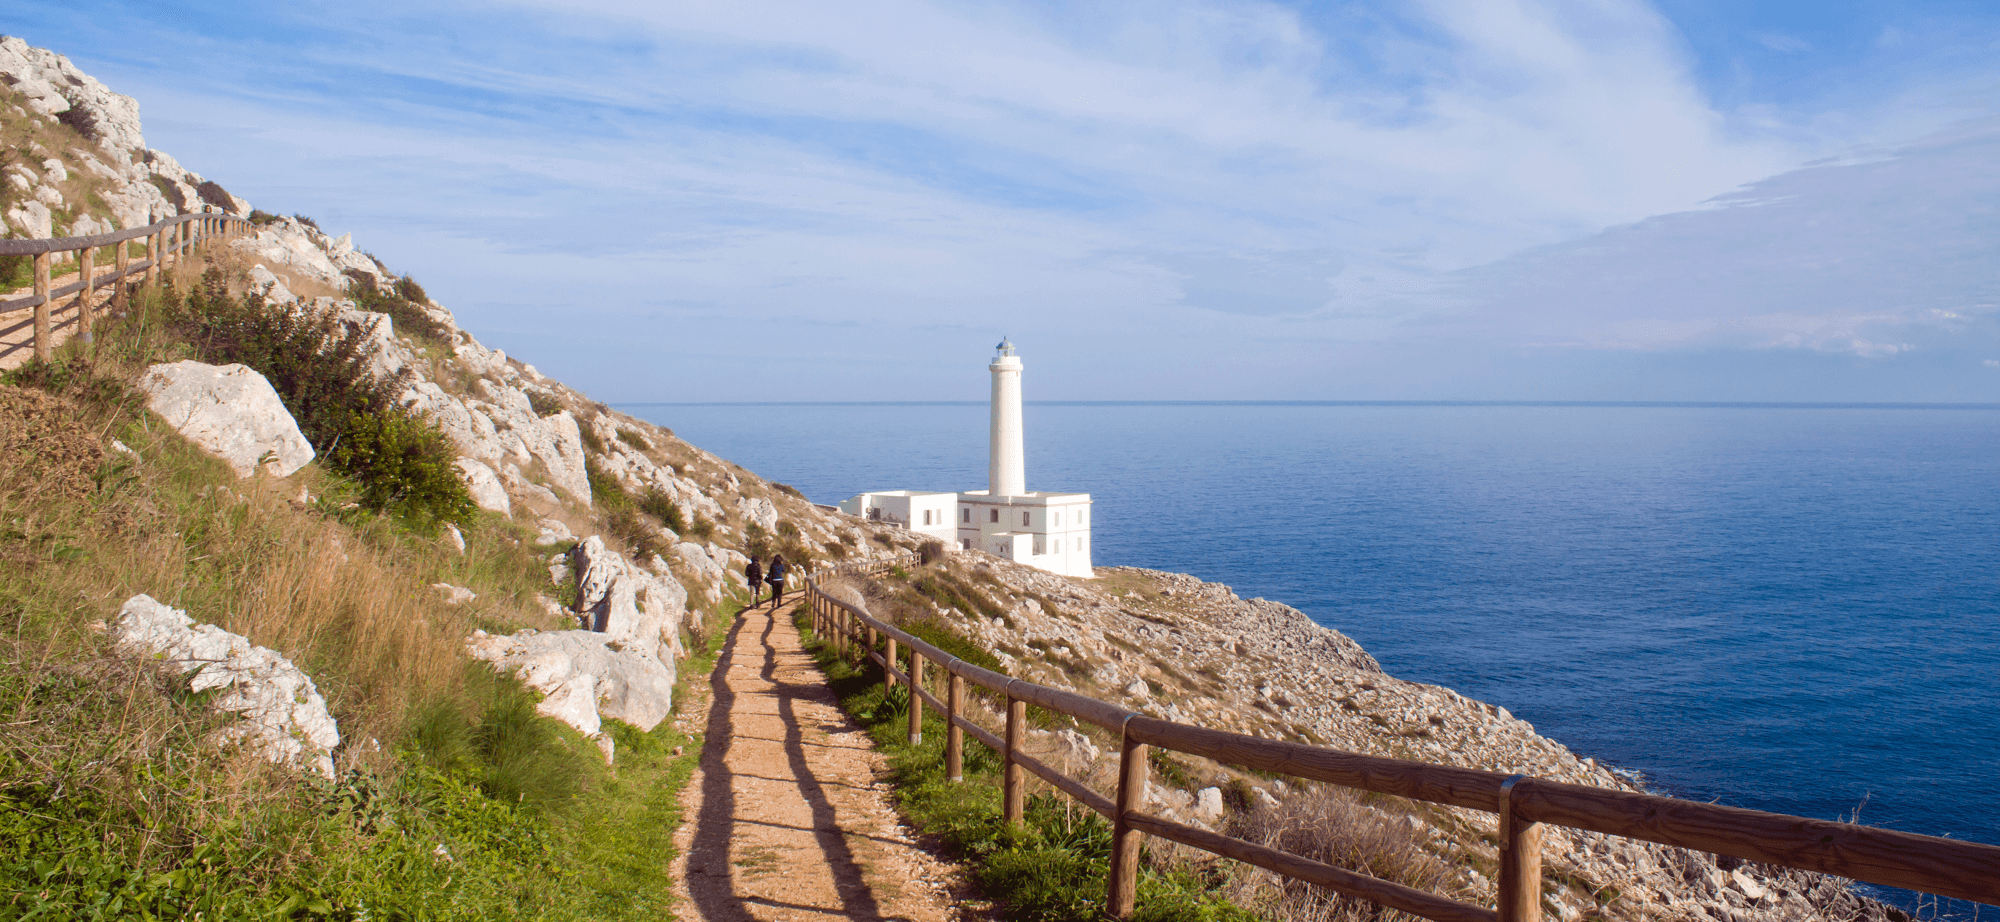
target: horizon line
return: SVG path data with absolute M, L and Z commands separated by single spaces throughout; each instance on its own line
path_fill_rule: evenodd
M 1613 401 L 1537 400 L 1026 400 L 1023 404 L 1042 406 L 1252 406 L 1347 407 L 1532 407 L 1781 409 L 2000 410 L 2000 403 L 1984 402 L 1742 401 Z M 988 406 L 988 400 L 938 401 L 640 401 L 608 403 L 614 407 L 645 407 L 900 406 Z

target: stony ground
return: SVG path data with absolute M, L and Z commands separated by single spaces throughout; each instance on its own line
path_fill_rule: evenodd
M 1638 791 L 1643 780 L 1574 753 L 1499 706 L 1386 674 L 1355 641 L 1276 601 L 1239 598 L 1231 588 L 1187 575 L 1124 567 L 1100 567 L 1092 581 L 1059 576 L 978 553 L 960 553 L 914 576 L 942 575 L 963 593 L 984 595 L 996 609 L 983 613 L 940 604 L 892 581 L 846 581 L 835 593 L 884 617 L 940 620 L 995 654 L 1010 674 L 1175 721 L 1362 753 L 1543 777 L 1578 784 Z M 1545 833 L 1545 862 L 1552 879 L 1563 882 L 1545 900 L 1552 919 L 1655 919 L 1697 922 L 1888 918 L 1883 906 L 1857 896 L 1834 879 L 1576 830 L 1550 827 Z M 1234 785 L 1269 807 L 1307 793 L 1296 786 L 1186 757 L 1187 776 L 1176 783 L 1157 776 L 1147 798 L 1155 810 L 1170 818 L 1223 830 L 1239 820 L 1216 794 Z M 1470 810 L 1431 809 L 1393 815 L 1416 820 L 1426 849 L 1457 871 L 1445 887 L 1476 901 L 1492 893 L 1491 869 L 1497 866 L 1492 815 Z M 1045 741 L 1073 764 L 1072 775 L 1110 794 L 1118 745 L 1087 726 L 1085 735 L 1065 730 Z
M 774 614 L 769 603 L 743 611 L 727 638 L 704 700 L 683 703 L 687 731 L 702 733 L 701 766 L 687 788 L 675 873 L 690 918 L 718 922 L 797 920 L 909 920 L 913 922 L 955 922 L 985 917 L 967 906 L 960 870 L 925 851 L 893 808 L 881 776 L 884 762 L 864 732 L 839 709 L 821 674 L 802 647 L 788 611 Z

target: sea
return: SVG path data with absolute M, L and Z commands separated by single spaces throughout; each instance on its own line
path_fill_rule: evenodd
M 1028 487 L 1092 494 L 1093 563 L 1185 572 L 1293 606 L 1362 643 L 1389 673 L 1500 705 L 1578 753 L 1641 775 L 1650 788 L 1678 797 L 2000 844 L 2000 406 L 1292 403 L 1028 403 L 1024 410 Z M 683 438 L 828 505 L 868 489 L 972 490 L 986 487 L 988 407 L 983 403 L 624 405 L 620 409 L 672 428 Z

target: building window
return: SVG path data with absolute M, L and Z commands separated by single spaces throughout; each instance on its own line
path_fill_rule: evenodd
M 929 510 L 923 510 L 923 524 L 927 526 L 932 524 L 932 512 Z
M 1025 511 L 1022 514 L 1022 526 L 1026 527 L 1030 526 L 1030 513 Z
M 1055 552 L 1059 554 L 1062 553 L 1063 547 L 1063 543 L 1061 539 L 1057 539 L 1055 542 Z
M 1047 553 L 1047 540 L 1044 536 L 1038 535 L 1034 537 L 1033 548 L 1033 553 L 1037 555 L 1043 555 Z
M 1061 515 L 1060 511 L 1053 512 L 1053 518 L 1052 525 L 1058 527 L 1061 525 Z
M 962 539 L 961 543 L 962 549 L 969 551 L 973 549 L 973 543 L 971 539 Z
M 962 509 L 962 522 L 969 523 L 972 521 L 970 507 Z
M 995 523 L 999 522 L 999 511 L 997 508 L 990 510 L 990 522 Z

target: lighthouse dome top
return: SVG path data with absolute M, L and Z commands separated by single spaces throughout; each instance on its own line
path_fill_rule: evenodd
M 1013 356 L 1017 354 L 1015 348 L 1009 339 L 1003 337 L 1003 340 L 996 346 L 997 356 Z

